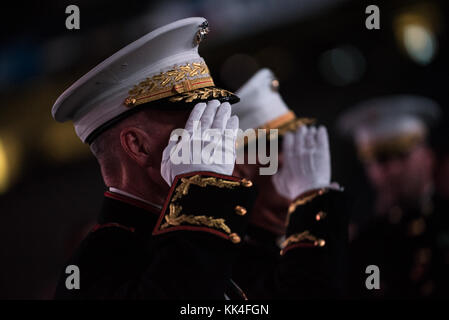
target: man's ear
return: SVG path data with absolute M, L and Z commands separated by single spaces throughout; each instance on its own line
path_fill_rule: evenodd
M 143 167 L 147 167 L 151 165 L 150 148 L 150 144 L 151 140 L 149 135 L 143 130 L 135 127 L 130 127 L 123 129 L 120 133 L 120 139 L 122 147 L 129 157 L 139 164 L 139 166 Z

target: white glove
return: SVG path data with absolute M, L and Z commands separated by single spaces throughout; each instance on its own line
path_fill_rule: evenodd
M 206 171 L 213 172 L 225 175 L 232 175 L 235 163 L 236 155 L 235 144 L 239 123 L 238 116 L 231 116 L 231 105 L 227 102 L 222 104 L 217 100 L 212 100 L 207 103 L 200 103 L 196 104 L 188 119 L 184 130 L 178 129 L 173 132 L 168 145 L 163 152 L 161 167 L 161 175 L 170 186 L 176 176 L 185 173 L 200 171 Z M 182 137 L 180 140 L 176 137 Z
M 272 176 L 272 180 L 275 187 L 279 194 L 291 200 L 295 199 L 306 192 L 316 189 L 325 188 L 340 189 L 337 183 L 330 184 L 331 172 L 330 154 L 327 131 L 325 127 L 321 126 L 317 129 L 314 127 L 301 126 L 294 134 L 290 132 L 285 134 L 283 144 L 283 150 L 284 160 L 282 168 L 276 174 Z

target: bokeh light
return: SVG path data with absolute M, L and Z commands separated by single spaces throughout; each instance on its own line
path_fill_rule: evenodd
M 10 187 L 15 180 L 19 173 L 21 165 L 21 149 L 17 139 L 7 134 L 0 134 L 0 194 L 7 192 Z
M 364 57 L 360 50 L 353 46 L 341 46 L 330 50 L 323 53 L 319 60 L 319 68 L 321 73 L 325 80 L 334 85 L 339 86 L 344 86 L 355 82 L 361 79 L 365 71 L 366 62 Z
M 403 40 L 405 48 L 410 57 L 416 62 L 423 65 L 427 64 L 431 62 L 435 54 L 437 45 L 436 40 L 432 32 L 423 26 L 416 24 L 405 25 L 403 32 Z
M 397 42 L 407 56 L 416 63 L 422 65 L 427 65 L 433 61 L 438 51 L 438 42 L 437 35 L 441 27 L 441 19 L 439 11 L 435 7 L 430 4 L 421 4 L 420 6 L 412 7 L 397 15 L 394 21 L 394 28 Z
M 4 192 L 7 186 L 8 182 L 8 166 L 6 152 L 1 139 L 0 141 L 0 193 Z

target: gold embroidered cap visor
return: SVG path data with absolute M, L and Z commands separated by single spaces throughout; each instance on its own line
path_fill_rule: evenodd
M 377 161 L 381 163 L 393 158 L 401 158 L 408 155 L 413 148 L 425 142 L 426 138 L 426 132 L 413 132 L 399 135 L 385 139 L 380 139 L 370 142 L 360 143 L 357 147 L 358 155 L 361 160 L 365 162 Z
M 89 143 L 104 130 L 133 113 L 148 107 L 162 109 L 191 109 L 196 103 L 216 99 L 222 102 L 235 103 L 239 101 L 238 97 L 229 91 L 216 87 L 209 70 L 203 58 L 198 54 L 198 45 L 208 33 L 209 29 L 206 19 L 194 17 L 177 21 L 157 29 L 137 40 L 119 51 L 95 67 L 66 90 L 57 100 L 52 109 L 53 118 L 61 122 L 72 120 L 77 134 L 83 142 Z

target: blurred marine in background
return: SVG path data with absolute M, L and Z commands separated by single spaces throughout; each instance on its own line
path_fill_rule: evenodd
M 430 127 L 437 119 L 440 111 L 436 103 L 427 98 L 407 95 L 399 95 L 376 98 L 362 103 L 346 113 L 339 120 L 339 126 L 342 132 L 352 136 L 367 176 L 375 192 L 375 202 L 372 212 L 357 213 L 364 216 L 358 224 L 352 226 L 351 259 L 352 292 L 355 296 L 380 297 L 427 297 L 443 295 L 442 281 L 445 275 L 441 252 L 435 241 L 439 228 L 433 199 L 434 193 L 433 173 L 434 167 L 434 155 L 428 143 Z M 365 270 L 368 265 L 378 266 L 380 271 L 380 290 L 367 290 L 364 283 L 366 277 Z
M 235 171 L 238 175 L 243 176 L 254 182 L 257 190 L 257 197 L 252 211 L 248 212 L 249 218 L 249 227 L 233 271 L 233 277 L 247 293 L 249 298 L 297 298 L 336 297 L 341 296 L 344 279 L 341 267 L 345 260 L 344 250 L 346 243 L 346 214 L 339 205 L 342 195 L 338 184 L 331 182 L 331 166 L 327 132 L 324 127 L 307 127 L 313 120 L 305 118 L 297 118 L 293 111 L 287 106 L 278 92 L 279 82 L 269 69 L 261 69 L 236 92 L 242 100 L 232 108 L 234 113 L 239 116 L 241 129 L 276 129 L 283 143 L 278 155 L 278 171 L 273 175 L 263 175 L 260 170 L 267 167 L 258 154 L 256 163 L 237 164 Z M 257 131 L 257 137 L 249 135 L 246 141 L 239 140 L 239 151 L 243 150 L 246 157 L 253 144 L 277 143 L 278 136 Z M 276 148 L 269 147 L 270 152 L 279 152 Z

